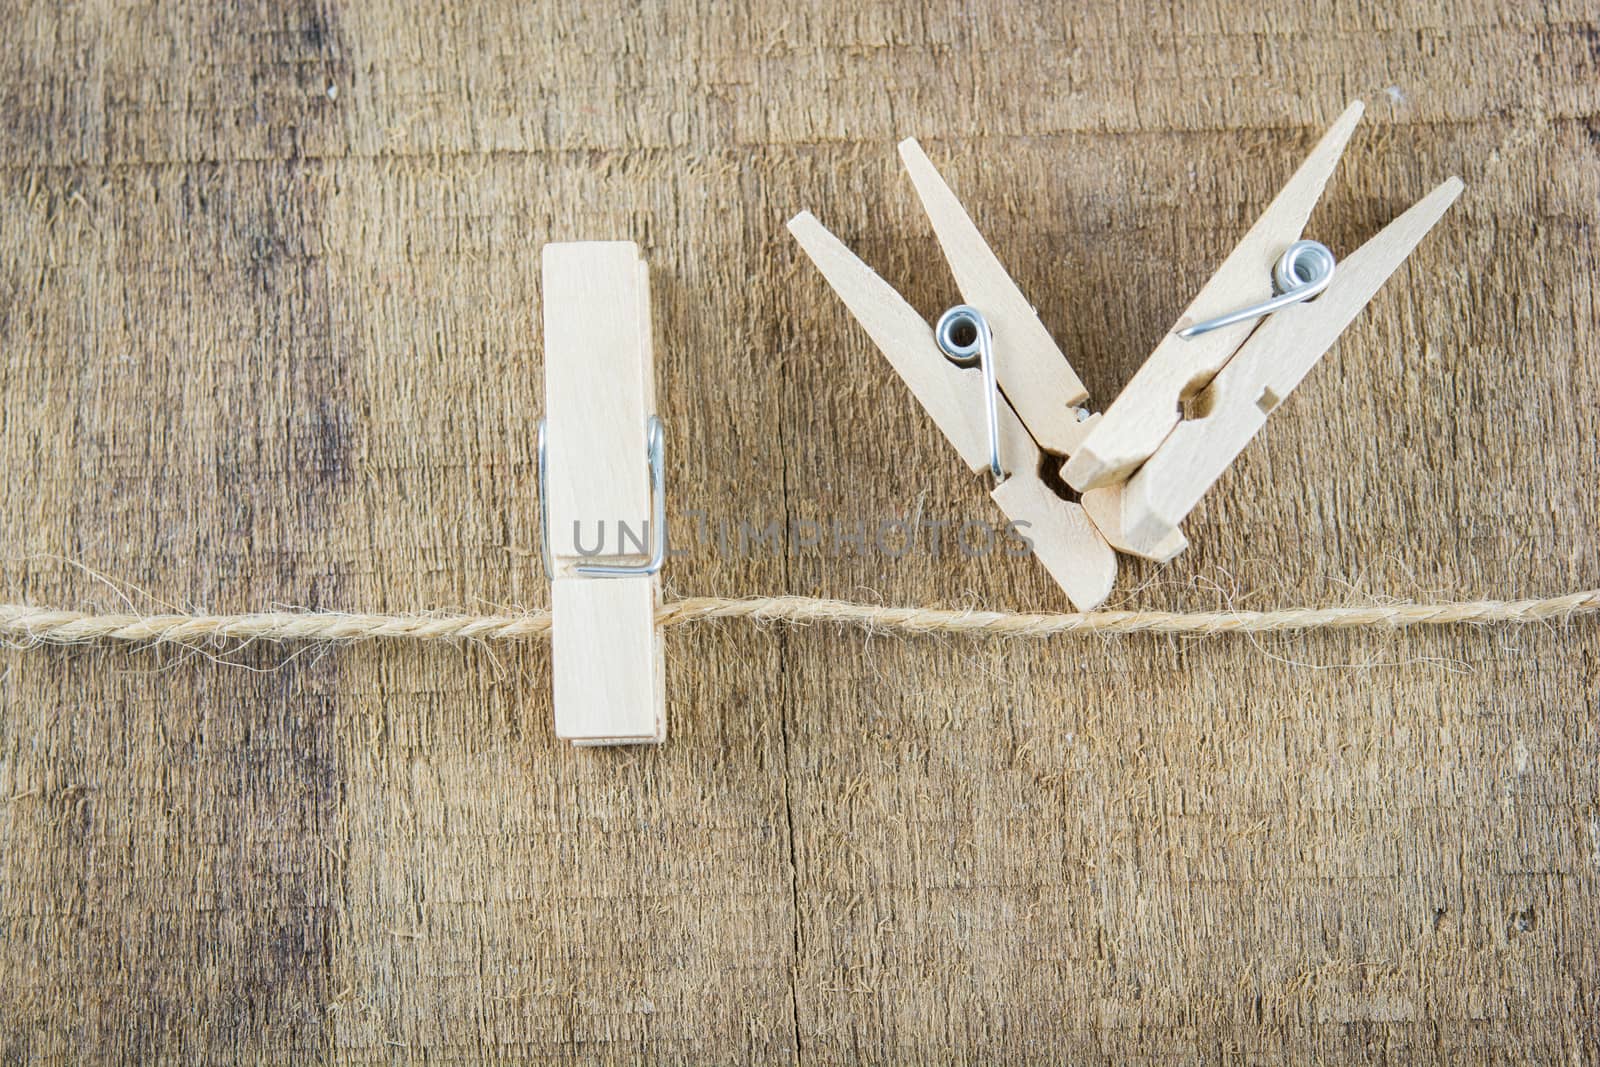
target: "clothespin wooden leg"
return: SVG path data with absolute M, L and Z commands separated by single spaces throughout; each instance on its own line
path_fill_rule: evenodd
M 660 630 L 655 621 L 665 534 L 660 479 L 660 428 L 655 416 L 647 267 L 631 241 L 547 244 L 543 251 L 545 422 L 541 425 L 540 478 L 547 569 L 552 583 L 552 664 L 556 734 L 578 745 L 660 743 L 665 737 L 664 684 Z

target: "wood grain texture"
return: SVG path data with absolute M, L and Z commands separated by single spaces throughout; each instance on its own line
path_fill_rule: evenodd
M 235 612 L 281 605 L 384 611 L 549 604 L 538 564 L 533 429 L 542 385 L 538 248 L 549 240 L 632 238 L 652 265 L 657 388 L 678 530 L 667 594 L 799 593 L 893 602 L 1065 610 L 1065 599 L 1033 560 L 957 552 L 949 534 L 993 507 L 782 229 L 809 207 L 931 319 L 955 294 L 893 146 L 919 137 L 1096 398 L 1115 394 L 1349 98 L 1370 106 L 1308 235 L 1350 249 L 1447 173 L 1465 178 L 1465 196 L 1188 519 L 1189 551 L 1167 567 L 1127 559 L 1111 606 L 1187 608 L 1546 594 L 1600 585 L 1600 304 L 1600 22 L 1593 4 L 1198 3 L 717 5 L 343 3 L 177 5 L 21 2 L 0 10 L 0 584 L 6 600 L 112 611 L 127 604 L 64 556 L 117 580 L 137 606 Z M 0 652 L 0 1061 L 860 1062 L 1594 1062 L 1600 961 L 1600 634 L 1594 627 L 1049 645 L 879 638 L 726 624 L 667 634 L 669 743 L 656 751 L 575 751 L 552 737 L 546 648 L 250 647 L 220 657 L 84 648 Z M 951 523 L 940 552 L 879 552 L 873 535 L 885 518 Z M 755 535 L 792 523 L 785 552 Z

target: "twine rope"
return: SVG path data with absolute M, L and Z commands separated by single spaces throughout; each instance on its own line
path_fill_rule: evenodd
M 1552 624 L 1600 613 L 1599 589 L 1540 599 L 1381 604 L 1337 607 L 1299 607 L 1265 611 L 1102 611 L 1071 613 L 1021 613 L 876 605 L 797 596 L 741 598 L 693 597 L 668 602 L 658 610 L 658 622 L 667 627 L 717 620 L 746 620 L 760 624 L 796 626 L 826 624 L 886 634 L 1036 637 L 1153 634 L 1192 636 L 1471 625 Z M 0 641 L 23 646 L 118 642 L 206 647 L 225 642 L 249 641 L 346 643 L 371 640 L 495 642 L 545 638 L 551 630 L 551 613 L 545 609 L 509 614 L 365 614 L 283 611 L 236 614 L 100 614 L 0 604 Z

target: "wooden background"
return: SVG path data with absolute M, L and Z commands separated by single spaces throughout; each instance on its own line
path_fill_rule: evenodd
M 550 239 L 634 238 L 650 258 L 674 522 L 992 520 L 999 514 L 786 236 L 783 221 L 810 207 L 932 317 L 956 295 L 892 148 L 905 135 L 922 139 L 1104 406 L 1349 98 L 1370 108 L 1309 232 L 1345 253 L 1451 172 L 1467 179 L 1465 197 L 1201 506 L 1186 529 L 1195 547 L 1169 567 L 1126 566 L 1113 605 L 1177 609 L 1549 595 L 1599 585 L 1600 12 L 1593 3 L 1193 3 L 769 3 L 172 3 L 22 0 L 0 16 L 0 599 L 74 608 L 468 610 L 542 605 L 532 436 L 542 389 L 538 249 Z M 0 1061 L 176 1060 L 845 1062 L 1586 1061 L 1600 1057 L 1600 632 L 1595 625 L 1283 639 L 904 640 L 733 623 L 675 630 L 668 639 L 669 744 L 658 750 L 576 752 L 552 738 L 546 646 L 219 649 L 212 655 L 93 648 L 0 651 Z M 718 549 L 708 543 L 670 566 L 673 595 L 817 594 L 888 603 L 1065 609 L 1066 601 L 1029 559 Z

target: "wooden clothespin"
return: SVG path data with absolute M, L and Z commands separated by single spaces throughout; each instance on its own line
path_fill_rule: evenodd
M 648 269 L 631 241 L 546 244 L 543 251 L 545 415 L 539 426 L 539 474 L 545 567 L 552 586 L 552 664 L 556 734 L 578 745 L 660 743 L 665 737 L 664 686 L 660 628 L 656 625 L 660 571 L 666 547 L 661 425 L 655 414 Z
M 1066 482 L 1085 493 L 1084 502 L 1100 529 L 1117 549 L 1157 559 L 1170 559 L 1183 545 L 1178 525 L 1449 207 L 1464 186 L 1458 177 L 1448 179 L 1338 265 L 1324 246 L 1299 240 L 1305 225 L 1362 114 L 1359 101 L 1347 109 L 1198 295 L 1178 322 L 1071 455 L 1062 472 Z
M 1010 520 L 1023 525 L 1037 555 L 1077 608 L 1087 610 L 1103 602 L 1117 574 L 1115 553 L 1090 520 L 1082 504 L 1065 499 L 1043 481 L 1039 472 L 1047 454 L 1062 462 L 1093 424 L 1081 405 L 1088 393 L 1023 295 L 914 139 L 900 144 L 900 154 L 934 228 L 966 304 L 947 311 L 936 331 L 887 283 L 806 211 L 788 222 L 793 235 L 962 458 L 974 470 L 990 468 L 998 481 L 991 495 Z

